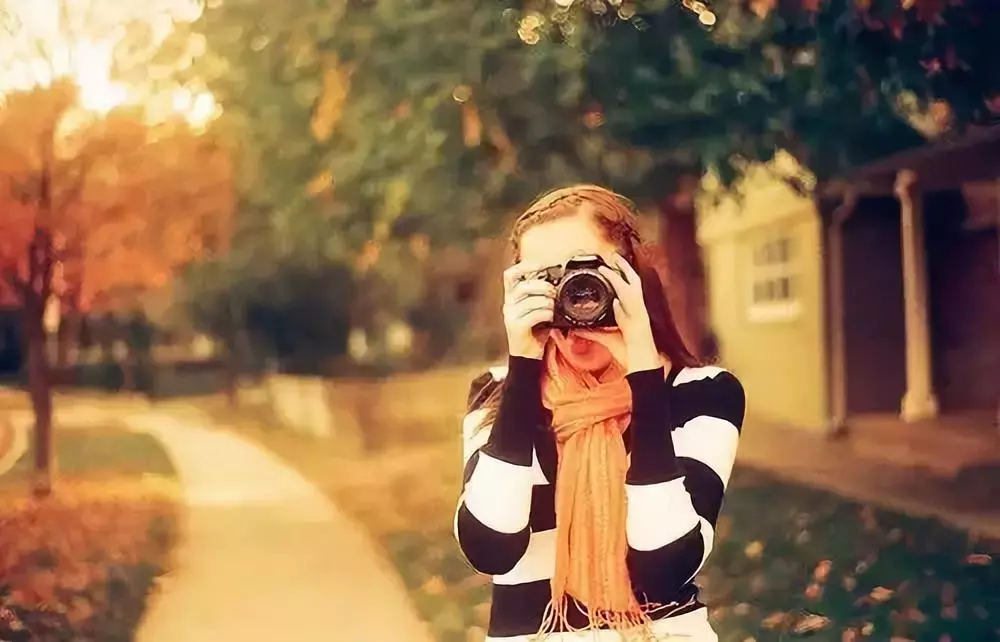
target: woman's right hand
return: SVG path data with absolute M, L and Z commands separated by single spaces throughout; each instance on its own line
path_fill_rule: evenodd
M 508 351 L 511 356 L 539 359 L 543 356 L 546 330 L 539 325 L 552 322 L 556 289 L 553 285 L 543 279 L 525 279 L 524 277 L 537 269 L 520 263 L 507 269 L 504 273 L 504 283 L 505 295 L 503 311 L 508 343 Z

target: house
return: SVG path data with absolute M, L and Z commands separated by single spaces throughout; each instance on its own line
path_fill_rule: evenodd
M 1000 175 L 1000 127 L 993 127 L 891 156 L 836 181 L 814 187 L 810 196 L 800 195 L 775 175 L 795 174 L 794 162 L 787 156 L 750 172 L 736 197 L 713 198 L 711 178 L 699 206 L 699 231 L 709 274 L 709 317 L 726 363 L 744 379 L 753 415 L 811 430 L 864 437 L 898 435 L 912 450 L 915 439 L 927 438 L 926 449 L 959 447 L 1000 458 Z
M 779 422 L 821 431 L 829 418 L 827 404 L 828 368 L 823 354 L 825 302 L 823 297 L 822 226 L 813 199 L 797 192 L 778 175 L 801 175 L 792 157 L 783 155 L 770 167 L 753 167 L 734 194 L 722 194 L 711 176 L 706 177 L 698 204 L 698 238 L 705 263 L 709 327 L 715 336 L 725 365 L 739 375 L 746 387 L 751 413 Z

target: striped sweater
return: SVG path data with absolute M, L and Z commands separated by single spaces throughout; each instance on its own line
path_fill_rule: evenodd
M 637 598 L 666 606 L 651 614 L 657 625 L 704 609 L 693 581 L 712 549 L 714 530 L 735 457 L 745 406 L 744 390 L 736 377 L 719 367 L 675 368 L 665 376 L 662 368 L 628 374 L 633 400 L 632 420 L 623 435 L 629 459 L 626 487 L 628 506 L 626 529 L 628 545 L 627 563 Z M 542 406 L 540 384 L 543 365 L 540 360 L 512 357 L 507 368 L 495 368 L 472 382 L 464 425 L 464 484 L 454 521 L 455 535 L 471 567 L 494 578 L 488 639 L 515 639 L 536 634 L 551 596 L 550 581 L 555 569 L 555 532 L 554 487 L 557 465 L 556 445 L 550 429 L 551 414 Z M 503 389 L 494 426 L 480 429 L 486 410 L 482 403 L 500 385 Z M 569 608 L 570 627 L 586 625 L 583 609 Z

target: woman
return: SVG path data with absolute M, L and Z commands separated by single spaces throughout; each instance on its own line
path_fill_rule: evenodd
M 593 630 L 596 640 L 717 641 L 693 580 L 711 550 L 715 525 L 734 460 L 745 407 L 743 387 L 731 373 L 713 366 L 700 367 L 684 345 L 671 318 L 659 278 L 641 251 L 634 208 L 625 198 L 598 186 L 582 185 L 557 190 L 538 199 L 516 222 L 511 240 L 517 264 L 506 271 L 504 314 L 509 350 L 508 368 L 491 370 L 473 382 L 465 423 L 465 481 L 455 520 L 456 538 L 472 567 L 494 578 L 488 640 L 529 640 L 549 633 L 552 640 L 578 640 L 572 632 Z M 599 268 L 615 290 L 614 313 L 617 327 L 600 330 L 552 330 L 555 290 L 549 282 L 531 277 L 537 270 L 583 254 L 600 255 L 611 268 Z

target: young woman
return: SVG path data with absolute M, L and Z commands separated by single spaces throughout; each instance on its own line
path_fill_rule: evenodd
M 455 535 L 469 563 L 480 572 L 494 576 L 488 640 L 531 640 L 543 635 L 554 641 L 630 639 L 701 642 L 717 641 L 693 580 L 711 551 L 715 525 L 732 468 L 746 403 L 742 386 L 732 374 L 718 367 L 700 365 L 685 347 L 672 320 L 659 279 L 644 254 L 636 228 L 636 209 L 623 197 L 598 186 L 582 185 L 557 190 L 538 199 L 516 222 L 512 238 L 516 264 L 505 272 L 504 316 L 509 346 L 508 366 L 484 374 L 473 382 L 465 422 L 465 469 L 463 490 L 455 518 Z M 535 277 L 536 271 L 584 254 L 602 256 L 609 267 L 598 268 L 614 289 L 615 328 L 555 330 L 548 327 L 553 320 L 555 287 Z

